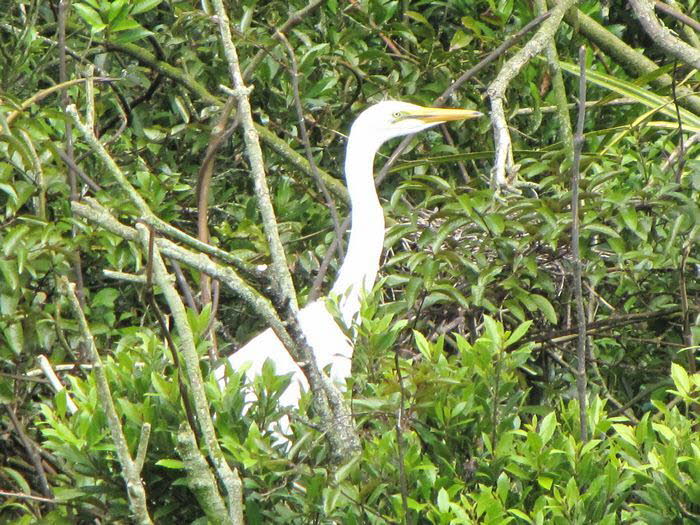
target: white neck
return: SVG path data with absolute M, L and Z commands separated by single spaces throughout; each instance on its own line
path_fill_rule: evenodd
M 346 325 L 350 326 L 360 307 L 362 295 L 372 290 L 379 268 L 379 263 L 383 247 L 385 226 L 383 212 L 376 191 L 373 176 L 373 160 L 380 145 L 376 139 L 368 141 L 368 135 L 358 130 L 358 134 L 351 131 L 346 150 L 345 173 L 351 204 L 351 230 L 347 252 L 331 292 L 339 297 L 339 309 Z

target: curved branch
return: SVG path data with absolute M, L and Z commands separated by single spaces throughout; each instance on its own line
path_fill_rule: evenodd
M 700 69 L 700 51 L 674 36 L 656 16 L 654 12 L 654 3 L 650 0 L 629 0 L 632 7 L 637 17 L 644 29 L 654 42 L 668 54 L 686 64 L 690 65 L 696 69 Z
M 653 87 L 668 88 L 672 86 L 672 78 L 667 74 L 652 76 L 660 68 L 656 63 L 621 40 L 596 21 L 579 10 L 573 9 L 565 14 L 564 19 L 570 26 L 575 28 L 592 43 L 603 51 L 618 64 L 631 76 L 637 77 L 649 75 L 653 77 L 649 82 Z M 680 104 L 700 116 L 700 99 L 695 91 L 684 87 L 678 87 L 677 92 Z M 549 5 L 553 4 L 555 0 L 548 0 Z
M 159 72 L 165 77 L 178 83 L 206 104 L 217 106 L 224 106 L 224 100 L 214 95 L 202 84 L 195 79 L 178 68 L 158 59 L 152 54 L 135 45 L 129 44 L 118 44 L 111 42 L 100 42 L 106 49 L 128 55 L 143 64 Z M 267 145 L 293 165 L 304 172 L 311 173 L 311 169 L 306 159 L 268 129 L 255 123 L 255 130 Z M 319 173 L 328 188 L 334 196 L 348 203 L 350 198 L 343 183 L 323 170 L 319 169 Z
M 503 107 L 503 101 L 508 85 L 531 59 L 543 51 L 546 45 L 550 42 L 557 30 L 567 10 L 575 4 L 577 0 L 561 0 L 553 8 L 548 19 L 544 21 L 534 36 L 526 43 L 524 47 L 504 64 L 496 78 L 487 89 L 487 93 L 491 101 L 492 109 L 491 119 L 493 124 L 496 153 L 494 167 L 492 171 L 492 184 L 495 188 L 506 186 L 509 178 L 515 174 L 516 168 L 513 162 L 512 145 Z

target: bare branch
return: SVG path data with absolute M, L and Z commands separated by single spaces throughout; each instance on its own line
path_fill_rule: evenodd
M 43 355 L 39 355 L 37 359 L 41 370 L 48 380 L 56 393 L 66 389 L 55 373 L 48 359 Z M 78 409 L 67 390 L 66 392 L 66 408 L 69 414 L 75 414 Z M 74 365 L 69 365 L 72 370 Z
M 679 11 L 675 9 L 671 6 L 663 2 L 656 0 L 654 3 L 654 7 L 658 10 L 676 19 L 685 25 L 688 26 L 696 31 L 700 32 L 700 22 Z
M 651 0 L 628 0 L 644 29 L 654 42 L 668 54 L 686 64 L 690 65 L 696 69 L 700 69 L 700 50 L 696 49 L 675 36 L 671 32 L 656 16 L 654 12 L 654 2 Z
M 586 48 L 582 46 L 579 52 L 580 75 L 579 84 L 579 104 L 576 131 L 573 142 L 574 146 L 571 188 L 572 186 L 572 222 L 571 247 L 574 269 L 574 292 L 576 304 L 576 314 L 578 326 L 576 383 L 579 406 L 580 436 L 582 442 L 588 441 L 588 433 L 586 412 L 587 396 L 586 353 L 587 321 L 583 299 L 582 284 L 582 265 L 579 250 L 580 225 L 579 208 L 579 187 L 580 163 L 584 140 L 583 132 L 585 119 L 586 80 Z
M 496 78 L 487 89 L 487 93 L 491 101 L 492 111 L 491 117 L 493 126 L 496 152 L 492 174 L 492 186 L 499 188 L 507 186 L 510 178 L 514 176 L 516 171 L 512 153 L 512 145 L 503 106 L 506 91 L 510 83 L 521 70 L 531 59 L 542 51 L 555 34 L 567 10 L 577 2 L 574 0 L 560 0 L 550 12 L 550 16 L 542 24 L 535 35 L 525 44 L 521 50 L 512 57 L 504 64 Z
M 69 300 L 77 318 L 81 335 L 87 348 L 89 358 L 94 366 L 94 373 L 100 402 L 105 412 L 110 432 L 117 456 L 122 467 L 122 474 L 126 483 L 126 490 L 131 509 L 137 522 L 141 524 L 152 524 L 148 510 L 146 498 L 146 492 L 135 464 L 132 459 L 123 431 L 120 418 L 115 408 L 106 374 L 92 335 L 82 309 L 75 292 L 75 285 L 71 283 L 64 277 L 59 277 L 58 283 L 62 292 Z
M 222 0 L 214 0 L 214 5 L 225 55 L 227 59 L 230 73 L 238 103 L 238 116 L 241 122 L 246 149 L 246 153 L 250 163 L 258 206 L 262 217 L 263 227 L 270 250 L 274 280 L 274 284 L 282 298 L 290 304 L 292 311 L 296 314 L 298 307 L 295 289 L 292 280 L 283 246 L 279 235 L 278 226 L 267 183 L 264 162 L 258 134 L 254 124 L 249 98 L 250 89 L 246 87 L 241 73 L 237 50 L 233 43 L 228 16 Z

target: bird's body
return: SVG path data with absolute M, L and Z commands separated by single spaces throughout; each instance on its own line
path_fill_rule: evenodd
M 351 202 L 351 231 L 346 255 L 330 294 L 337 299 L 339 312 L 346 326 L 351 327 L 359 311 L 362 297 L 372 289 L 378 272 L 384 237 L 384 215 L 374 184 L 373 161 L 380 146 L 392 138 L 417 132 L 442 122 L 478 117 L 480 113 L 470 110 L 426 108 L 398 101 L 384 101 L 372 106 L 360 114 L 352 126 L 346 149 L 345 174 Z M 298 320 L 308 343 L 314 352 L 319 368 L 323 369 L 330 364 L 330 378 L 342 387 L 350 374 L 353 349 L 352 343 L 341 329 L 327 307 L 324 298 L 310 303 L 299 311 Z M 277 375 L 293 373 L 292 381 L 279 400 L 282 406 L 297 406 L 301 390 L 308 388 L 305 376 L 273 332 L 269 329 L 257 336 L 228 359 L 234 370 L 248 363 L 247 377 L 259 375 L 266 358 L 274 362 Z M 225 374 L 225 366 L 216 370 L 216 378 L 221 384 Z

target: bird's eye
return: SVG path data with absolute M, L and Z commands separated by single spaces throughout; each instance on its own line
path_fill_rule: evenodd
M 393 113 L 392 116 L 395 120 L 399 120 L 405 117 L 405 113 L 401 111 L 397 111 Z

